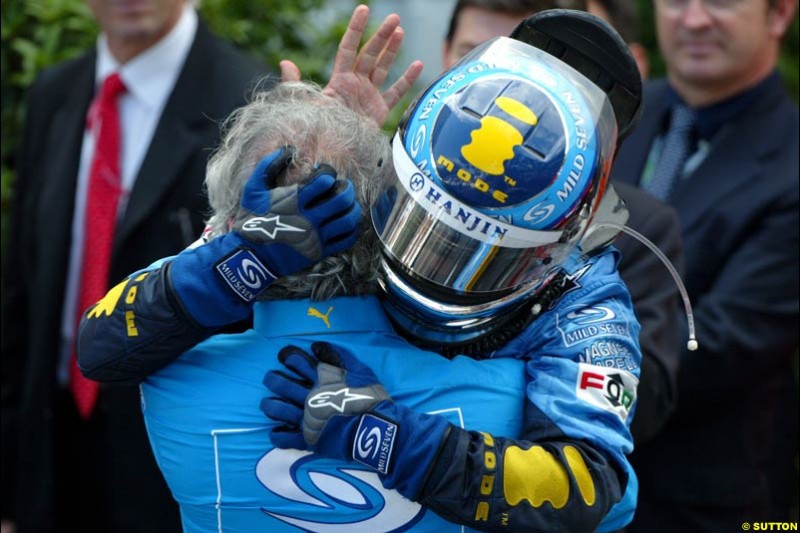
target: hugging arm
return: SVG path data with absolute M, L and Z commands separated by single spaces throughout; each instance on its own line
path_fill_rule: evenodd
M 299 271 L 330 255 L 346 249 L 356 242 L 361 212 L 351 181 L 338 177 L 331 167 L 322 164 L 300 184 L 276 187 L 276 179 L 291 162 L 292 147 L 284 147 L 263 158 L 244 186 L 238 218 L 231 221 L 232 230 L 131 276 L 110 290 L 103 299 L 88 310 L 82 318 L 78 342 L 81 371 L 90 379 L 135 384 L 222 328 L 246 321 L 258 296 L 276 279 Z

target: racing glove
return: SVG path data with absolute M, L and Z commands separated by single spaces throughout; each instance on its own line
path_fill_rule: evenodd
M 279 354 L 279 360 L 288 371 L 272 370 L 266 374 L 264 383 L 275 396 L 261 400 L 261 410 L 279 424 L 271 430 L 271 441 L 276 447 L 310 450 L 328 458 L 359 462 L 375 470 L 386 488 L 395 489 L 411 500 L 418 496 L 436 456 L 452 427 L 444 418 L 418 413 L 393 402 L 373 371 L 348 352 L 324 342 L 316 342 L 311 347 L 313 355 L 295 346 L 286 346 Z
M 249 315 L 253 303 L 274 279 L 301 271 L 327 256 L 346 250 L 356 243 L 361 212 L 352 182 L 347 179 L 337 179 L 336 171 L 328 165 L 319 165 L 311 176 L 302 183 L 280 187 L 276 186 L 278 178 L 291 163 L 296 149 L 288 146 L 277 150 L 262 159 L 246 183 L 241 198 L 241 214 L 233 223 L 231 232 L 219 236 L 202 245 L 179 253 L 168 267 L 169 284 L 183 310 L 203 327 L 216 327 L 243 320 Z

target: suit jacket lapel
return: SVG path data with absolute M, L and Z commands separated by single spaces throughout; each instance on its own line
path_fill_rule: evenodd
M 203 113 L 203 89 L 196 83 L 198 74 L 209 75 L 205 51 L 212 36 L 201 22 L 198 28 L 196 36 L 180 75 L 165 107 L 130 195 L 127 207 L 115 236 L 114 256 L 119 252 L 122 244 L 141 221 L 148 217 L 157 206 L 163 196 L 178 178 L 186 160 L 203 146 L 203 132 L 205 128 L 215 127 Z
M 667 107 L 665 95 L 667 88 L 666 82 L 659 81 L 648 83 L 645 89 L 645 111 L 640 122 L 636 127 L 632 135 L 624 141 L 615 160 L 612 175 L 615 180 L 638 186 L 643 171 L 648 158 L 652 141 L 659 133 L 660 127 Z
M 772 129 L 776 123 L 780 123 L 780 119 L 774 116 L 783 101 L 787 98 L 781 87 L 777 87 L 767 92 L 746 112 L 725 126 L 712 141 L 707 157 L 690 176 L 678 184 L 671 202 L 679 211 L 684 227 L 689 227 L 699 218 L 706 214 L 710 205 L 753 180 L 759 179 L 758 174 L 761 167 L 759 159 L 779 147 L 781 141 Z
M 684 227 L 691 227 L 696 221 L 707 213 L 710 206 L 744 183 L 755 178 L 758 167 L 752 148 L 752 138 L 738 134 L 737 129 L 728 125 L 718 135 L 718 139 L 713 142 L 707 157 L 690 176 L 677 185 L 671 202 L 678 210 Z M 735 158 L 729 154 L 737 154 Z
M 42 229 L 47 233 L 47 241 L 51 242 L 52 259 L 60 259 L 60 264 L 66 264 L 70 245 L 77 179 L 87 111 L 94 92 L 94 73 L 95 55 L 91 54 L 85 58 L 79 74 L 62 104 L 54 113 L 48 127 L 48 138 L 45 144 L 48 153 L 41 155 L 47 161 L 40 167 L 45 174 L 35 178 L 47 181 L 47 186 L 41 188 L 41 196 L 34 207 L 40 215 L 39 220 L 43 222 Z
M 126 238 L 135 230 L 136 226 L 151 214 L 170 187 L 178 178 L 186 160 L 197 150 L 201 143 L 201 139 L 191 127 L 178 117 L 164 114 L 160 121 L 140 170 L 135 184 L 131 192 L 125 212 L 115 235 L 114 256 L 116 255 Z

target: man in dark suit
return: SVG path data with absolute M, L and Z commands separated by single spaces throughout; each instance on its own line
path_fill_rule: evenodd
M 616 180 L 648 187 L 668 200 L 680 212 L 686 263 L 686 285 L 694 303 L 699 351 L 683 353 L 680 370 L 678 411 L 658 438 L 634 452 L 634 464 L 640 475 L 640 506 L 631 529 L 637 531 L 732 531 L 745 522 L 788 519 L 784 511 L 774 509 L 771 500 L 788 495 L 788 485 L 770 495 L 770 460 L 783 464 L 784 476 L 791 472 L 791 456 L 797 452 L 776 437 L 775 428 L 797 426 L 796 393 L 791 394 L 791 359 L 798 346 L 798 111 L 787 95 L 775 68 L 781 39 L 794 15 L 795 0 L 737 0 L 730 2 L 690 0 L 655 0 L 660 46 L 666 60 L 668 78 L 646 85 L 646 110 L 640 125 L 623 146 L 613 173 Z M 678 124 L 688 115 L 686 134 L 678 135 Z M 670 181 L 664 178 L 670 165 L 675 168 Z
M 219 122 L 243 102 L 248 90 L 265 69 L 213 35 L 185 0 L 129 5 L 95 0 L 88 2 L 103 31 L 95 50 L 43 72 L 30 91 L 25 135 L 17 172 L 16 199 L 11 227 L 8 261 L 3 270 L 2 331 L 3 517 L 15 520 L 19 531 L 180 531 L 178 512 L 149 449 L 136 388 L 100 388 L 98 398 L 80 414 L 67 388 L 75 324 L 82 310 L 77 309 L 81 288 L 82 244 L 97 225 L 87 210 L 95 133 L 91 123 L 101 85 L 108 74 L 117 73 L 125 88 L 117 100 L 121 136 L 118 208 L 107 276 L 110 287 L 126 274 L 185 247 L 201 232 L 206 204 L 202 186 L 207 158 L 219 139 Z

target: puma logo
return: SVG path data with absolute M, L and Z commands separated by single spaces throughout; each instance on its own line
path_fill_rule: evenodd
M 314 307 L 309 307 L 307 314 L 309 316 L 315 317 L 323 320 L 329 330 L 331 327 L 329 320 L 329 316 L 332 310 L 333 310 L 333 306 L 330 306 L 325 314 L 323 314 Z

